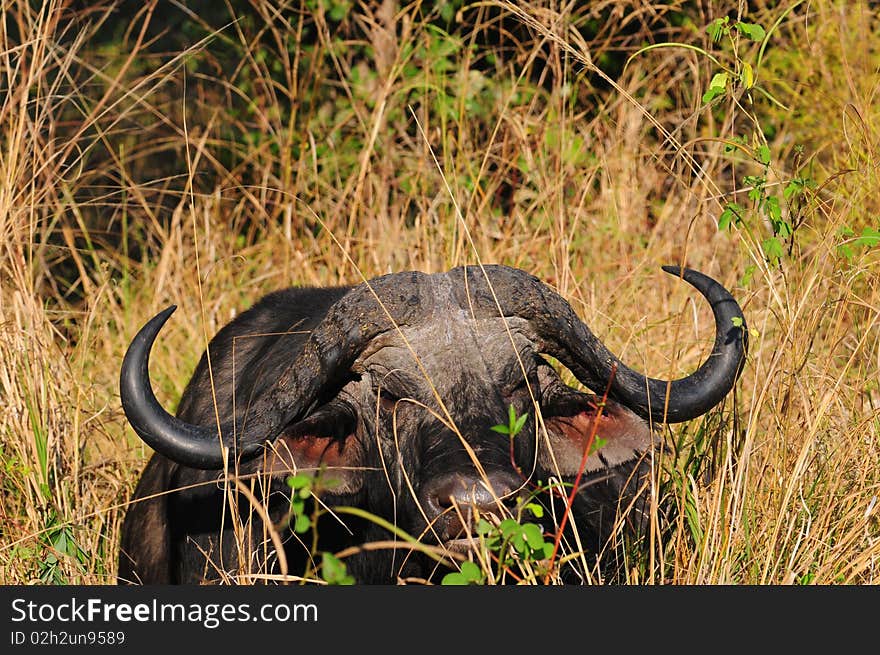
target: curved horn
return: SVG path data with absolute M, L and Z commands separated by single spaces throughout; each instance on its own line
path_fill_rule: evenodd
M 166 412 L 158 402 L 151 387 L 148 370 L 151 348 L 160 330 L 177 307 L 173 304 L 151 319 L 137 334 L 127 349 L 121 369 L 120 380 L 120 392 L 123 409 L 130 423 L 138 435 L 155 450 L 182 464 L 197 468 L 221 468 L 223 464 L 221 444 L 216 431 L 189 424 Z M 234 444 L 225 443 L 227 447 L 234 450 Z
M 497 316 L 499 304 L 504 316 L 519 316 L 529 321 L 539 347 L 565 364 L 582 383 L 599 393 L 609 386 L 609 395 L 645 418 L 673 423 L 686 421 L 703 414 L 720 402 L 732 388 L 744 364 L 747 345 L 745 321 L 740 307 L 728 291 L 713 279 L 699 272 L 674 266 L 663 266 L 663 271 L 680 276 L 697 289 L 710 303 L 716 323 L 716 337 L 712 353 L 692 375 L 669 382 L 647 377 L 631 369 L 614 356 L 579 318 L 567 302 L 538 279 L 522 271 L 499 266 L 486 266 L 485 273 L 478 267 L 469 267 L 466 272 L 468 297 L 459 296 L 458 301 L 463 307 Z M 494 294 L 486 286 L 486 273 L 490 280 Z
M 227 447 L 229 460 L 238 456 L 244 461 L 258 457 L 264 443 L 271 440 L 290 422 L 303 415 L 324 387 L 338 382 L 345 376 L 365 345 L 376 336 L 395 327 L 388 315 L 393 317 L 397 325 L 414 324 L 424 312 L 426 274 L 387 275 L 356 287 L 331 307 L 327 315 L 313 332 L 300 353 L 273 384 L 271 388 L 236 417 L 222 417 L 220 427 L 190 424 L 166 412 L 157 401 L 151 387 L 148 371 L 150 350 L 159 331 L 176 308 L 171 306 L 150 320 L 137 334 L 126 352 L 120 373 L 120 393 L 125 414 L 137 434 L 155 450 L 184 465 L 202 469 L 221 469 L 227 460 L 221 445 Z M 273 349 L 266 357 L 290 357 L 286 351 Z M 376 296 L 381 297 L 387 314 L 375 301 Z

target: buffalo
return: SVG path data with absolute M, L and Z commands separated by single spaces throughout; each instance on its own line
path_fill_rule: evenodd
M 434 582 L 477 553 L 487 526 L 498 526 L 504 518 L 529 516 L 551 543 L 557 530 L 579 556 L 565 558 L 565 570 L 552 579 L 582 582 L 607 546 L 644 533 L 653 478 L 651 455 L 659 444 L 655 424 L 689 421 L 718 405 L 733 388 L 746 356 L 746 328 L 740 306 L 722 285 L 696 270 L 663 266 L 695 287 L 711 305 L 717 331 L 712 352 L 694 373 L 672 382 L 649 378 L 628 367 L 605 347 L 563 298 L 537 278 L 521 270 L 499 265 L 458 267 L 443 273 L 404 272 L 386 275 L 355 286 L 287 289 L 271 293 L 223 327 L 210 342 L 172 415 L 163 409 L 152 391 L 148 370 L 151 345 L 176 307 L 169 307 L 150 320 L 132 340 L 121 366 L 120 387 L 123 410 L 134 431 L 155 451 L 140 479 L 124 519 L 118 569 L 119 582 L 171 584 L 314 577 L 321 553 L 335 553 L 350 578 L 360 583 Z M 307 480 L 308 494 L 290 482 Z

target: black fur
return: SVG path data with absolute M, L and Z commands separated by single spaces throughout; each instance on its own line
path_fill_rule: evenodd
M 244 496 L 224 486 L 220 472 L 189 469 L 156 453 L 149 462 L 137 486 L 123 525 L 118 575 L 120 583 L 196 583 L 221 581 L 231 573 L 281 573 L 281 566 L 261 519 Z M 323 506 L 358 506 L 394 524 L 429 543 L 436 542 L 407 484 L 420 491 L 439 476 L 472 467 L 458 436 L 435 417 L 397 399 L 416 392 L 405 377 L 383 376 L 381 391 L 362 390 L 363 396 L 339 395 L 339 389 L 329 389 L 309 417 L 285 430 L 292 437 L 317 431 L 341 442 L 348 432 L 359 429 L 359 461 L 366 465 L 352 492 L 321 494 Z M 289 289 L 270 294 L 220 330 L 209 345 L 212 377 L 206 356 L 201 359 L 181 399 L 176 415 L 190 423 L 210 426 L 233 415 L 233 410 L 263 393 L 295 357 L 314 328 L 350 287 Z M 529 385 L 524 384 L 518 365 L 508 379 L 486 379 L 463 362 L 444 399 L 455 422 L 486 468 L 514 475 L 507 438 L 490 430 L 493 424 L 506 423 L 507 407 L 513 403 L 519 414 L 530 413 L 522 433 L 533 437 L 514 440 L 514 459 L 529 485 L 547 481 L 551 474 L 536 455 L 538 432 L 529 389 L 538 390 L 544 420 L 584 411 L 593 398 L 563 385 L 538 354 L 525 349 L 524 358 Z M 647 465 L 634 454 L 630 461 L 586 474 L 575 504 L 574 524 L 591 558 L 600 552 L 613 535 L 620 505 L 636 504 L 628 516 L 630 534 L 642 529 Z M 433 560 L 405 549 L 363 550 L 344 559 L 349 571 L 360 583 L 389 583 L 408 578 L 438 580 L 442 571 Z M 338 552 L 395 537 L 369 521 L 346 516 L 341 521 L 324 512 L 317 528 L 318 546 L 315 552 Z M 290 505 L 284 476 L 262 477 L 254 480 L 253 493 L 267 506 L 273 522 L 281 525 Z M 281 532 L 289 574 L 301 575 L 312 567 L 312 534 L 297 535 L 284 527 Z M 374 436 L 391 441 L 394 408 L 401 451 L 384 452 Z M 562 503 L 545 493 L 540 499 L 549 508 L 543 520 L 548 534 L 553 532 L 551 504 L 559 517 Z M 249 552 L 241 553 L 233 526 L 237 521 L 248 528 Z M 262 460 L 242 469 L 241 474 L 256 473 Z M 579 574 L 575 562 L 566 576 L 577 581 Z M 408 484 L 399 474 L 401 467 L 409 476 Z M 230 498 L 239 505 L 233 517 Z

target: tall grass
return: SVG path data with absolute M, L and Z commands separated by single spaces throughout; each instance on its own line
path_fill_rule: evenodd
M 676 377 L 691 371 L 708 351 L 712 318 L 686 288 L 658 271 L 663 263 L 686 263 L 719 279 L 741 300 L 750 328 L 749 362 L 733 397 L 707 417 L 663 431 L 670 450 L 659 473 L 650 551 L 623 576 L 632 583 L 872 584 L 880 580 L 880 281 L 878 256 L 878 78 L 876 6 L 823 0 L 796 4 L 718 2 L 711 15 L 670 3 L 614 2 L 564 5 L 555 2 L 423 3 L 378 2 L 355 6 L 339 20 L 331 4 L 254 0 L 240 20 L 218 24 L 190 14 L 184 45 L 158 25 L 171 3 L 148 2 L 122 34 L 113 31 L 112 2 L 75 13 L 66 2 L 3 2 L 0 107 L 0 478 L 0 582 L 112 583 L 120 524 L 129 494 L 149 453 L 125 424 L 116 388 L 118 368 L 128 341 L 143 322 L 172 301 L 181 306 L 152 355 L 154 384 L 165 405 L 173 408 L 207 341 L 224 323 L 264 293 L 291 284 L 334 284 L 399 270 L 439 271 L 464 263 L 495 261 L 524 268 L 556 287 L 611 349 L 651 376 Z M 759 43 L 714 44 L 702 27 L 727 14 L 769 28 L 782 16 L 765 49 L 758 80 L 780 104 L 741 87 L 706 105 L 701 98 L 717 68 L 700 50 L 734 63 L 754 60 Z M 765 196 L 774 195 L 796 229 L 779 260 L 764 255 L 770 225 L 742 178 L 765 173 Z M 719 231 L 718 218 L 731 201 L 744 209 L 738 225 Z M 803 194 L 786 198 L 781 191 L 798 176 L 814 181 Z M 693 45 L 650 49 L 620 65 L 648 42 Z M 769 166 L 753 157 L 759 146 L 769 149 Z M 449 32 L 445 5 L 458 9 Z

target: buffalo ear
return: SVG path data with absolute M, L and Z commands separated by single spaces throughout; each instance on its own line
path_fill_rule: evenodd
M 579 398 L 576 403 L 567 402 L 565 410 L 560 415 L 553 415 L 553 408 L 548 409 L 549 416 L 544 415 L 548 438 L 539 446 L 539 462 L 546 470 L 556 472 L 564 476 L 573 476 L 579 471 L 584 453 L 591 436 L 595 433 L 593 444 L 601 439 L 602 447 L 593 451 L 587 458 L 585 471 L 589 473 L 605 468 L 612 468 L 640 457 L 652 447 L 654 436 L 646 422 L 625 407 L 611 400 L 606 401 L 599 413 L 598 397 L 578 393 Z
M 272 443 L 265 470 L 274 476 L 284 477 L 301 473 L 315 476 L 317 491 L 341 494 L 353 494 L 359 492 L 363 484 L 363 447 L 357 435 L 357 414 L 349 404 L 337 399 L 315 410 L 310 416 L 286 427 Z

